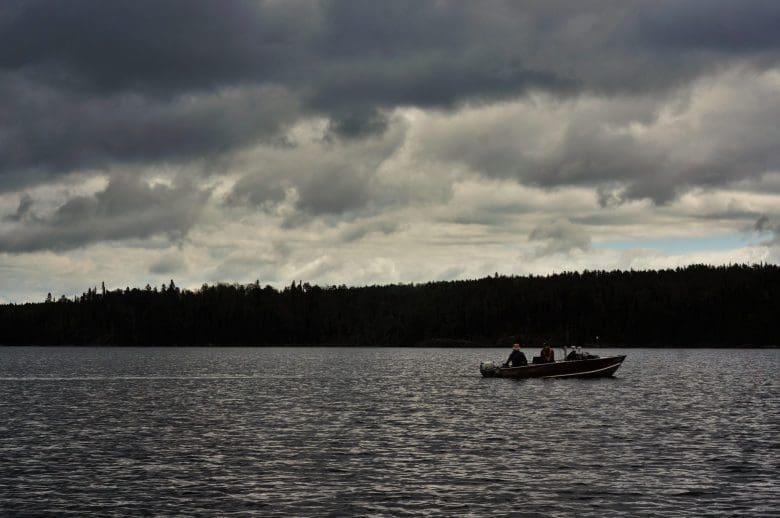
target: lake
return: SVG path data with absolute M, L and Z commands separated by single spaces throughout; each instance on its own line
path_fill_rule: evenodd
M 780 350 L 649 349 L 591 350 L 598 355 L 629 354 L 614 378 L 591 380 L 532 380 L 482 379 L 477 368 L 481 359 L 505 359 L 508 349 L 300 348 L 0 348 L 0 514 L 202 515 L 434 515 L 653 516 L 780 516 Z M 524 350 L 529 359 L 537 350 Z

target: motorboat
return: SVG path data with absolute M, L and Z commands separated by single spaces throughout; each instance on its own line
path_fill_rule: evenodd
M 627 356 L 623 355 L 601 357 L 585 353 L 574 358 L 544 363 L 533 363 L 523 366 L 511 367 L 502 365 L 497 362 L 489 361 L 480 362 L 480 371 L 483 377 L 524 378 L 596 378 L 613 376 Z

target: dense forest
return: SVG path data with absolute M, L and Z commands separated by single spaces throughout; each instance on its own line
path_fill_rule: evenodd
M 75 299 L 47 297 L 46 302 L 0 305 L 0 343 L 42 345 L 89 344 L 124 345 L 354 345 L 399 346 L 432 345 L 502 345 L 518 339 L 534 346 L 544 339 L 556 345 L 677 346 L 777 346 L 780 342 L 780 266 L 762 264 L 721 267 L 698 266 L 658 271 L 585 271 L 542 276 L 495 276 L 473 280 L 362 287 L 331 286 L 321 287 L 299 282 L 280 290 L 259 283 L 203 285 L 198 291 L 180 290 L 172 281 L 165 286 L 118 290 L 91 289 Z

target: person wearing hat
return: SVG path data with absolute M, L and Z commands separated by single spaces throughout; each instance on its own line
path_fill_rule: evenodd
M 520 350 L 520 346 L 519 342 L 512 345 L 512 352 L 507 360 L 503 366 L 506 367 L 511 363 L 512 367 L 524 366 L 528 364 L 527 359 L 523 352 Z

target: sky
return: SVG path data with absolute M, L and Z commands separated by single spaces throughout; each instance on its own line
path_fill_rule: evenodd
M 174 283 L 187 289 L 215 283 L 366 285 L 480 278 L 489 275 L 542 275 L 565 271 L 670 268 L 691 264 L 778 263 L 780 259 L 780 5 L 776 0 L 530 1 L 338 1 L 4 0 L 0 5 L 0 303 L 42 301 L 48 293 L 72 297 L 104 282 L 108 289 Z

